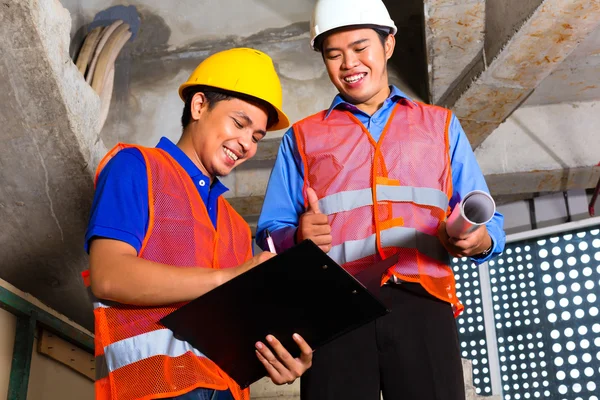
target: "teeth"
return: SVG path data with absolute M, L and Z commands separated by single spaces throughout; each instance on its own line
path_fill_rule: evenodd
M 366 75 L 364 74 L 359 74 L 357 75 L 356 75 L 348 77 L 345 78 L 345 81 L 349 83 L 354 83 L 358 81 L 364 77 Z
M 223 148 L 225 153 L 228 157 L 234 161 L 237 161 L 238 159 L 238 157 L 232 152 L 228 149 L 224 147 Z

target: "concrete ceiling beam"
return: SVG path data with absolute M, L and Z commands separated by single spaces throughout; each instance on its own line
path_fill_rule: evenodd
M 471 69 L 470 65 L 480 58 L 484 43 L 485 19 L 485 0 L 470 0 L 464 1 L 442 0 L 424 0 L 424 13 L 426 52 L 429 81 L 429 95 L 432 103 L 437 103 L 455 80 Z
M 460 119 L 473 147 L 477 148 L 499 124 L 506 120 L 528 97 L 537 86 L 568 57 L 578 44 L 594 31 L 600 21 L 600 0 L 545 0 L 539 6 L 489 64 L 483 63 L 484 70 L 476 77 L 466 74 L 461 82 L 455 83 L 454 89 L 444 95 L 437 103 L 452 109 Z

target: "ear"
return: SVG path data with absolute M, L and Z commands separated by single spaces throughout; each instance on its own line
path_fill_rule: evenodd
M 190 110 L 191 114 L 191 120 L 195 121 L 199 120 L 202 114 L 206 109 L 208 104 L 206 98 L 205 94 L 201 92 L 197 92 L 192 98 Z
M 389 34 L 385 41 L 384 46 L 384 48 L 386 56 L 386 60 L 389 60 L 393 54 L 395 47 L 395 39 L 394 35 L 390 34 Z

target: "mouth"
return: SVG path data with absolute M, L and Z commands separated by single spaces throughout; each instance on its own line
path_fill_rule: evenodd
M 348 83 L 349 84 L 355 84 L 361 81 L 366 77 L 367 73 L 365 72 L 361 73 L 360 73 L 347 76 L 343 78 L 344 82 Z
M 223 145 L 223 150 L 227 157 L 228 157 L 234 162 L 236 161 L 241 157 L 235 153 L 231 150 L 224 146 Z

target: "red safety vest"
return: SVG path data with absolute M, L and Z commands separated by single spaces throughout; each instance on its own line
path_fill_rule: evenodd
M 457 316 L 464 308 L 456 297 L 455 278 L 449 265 L 449 255 L 437 237 L 438 226 L 448 215 L 448 204 L 452 194 L 452 186 L 448 132 L 451 116 L 450 111 L 439 107 L 403 101 L 395 107 L 379 140 L 375 142 L 364 126 L 352 113 L 335 109 L 328 115 L 324 110 L 293 125 L 300 155 L 304 164 L 304 189 L 306 206 L 306 187 L 312 187 L 319 198 L 320 211 L 327 215 L 331 226 L 333 241 L 329 256 L 351 273 L 356 274 L 370 265 L 396 253 L 400 253 L 400 261 L 390 269 L 382 284 L 393 275 L 402 280 L 419 283 L 432 295 L 452 304 Z
M 197 388 L 205 388 L 223 390 L 230 389 L 236 400 L 249 399 L 249 389 L 243 390 L 214 363 L 187 342 L 175 338 L 170 330 L 161 325 L 158 321 L 184 304 L 153 307 L 133 306 L 94 299 L 95 328 L 95 343 L 97 363 L 96 398 L 105 400 L 154 399 L 178 396 Z M 205 206 L 194 184 L 187 173 L 174 159 L 161 149 L 118 144 L 100 163 L 96 177 L 110 159 L 123 148 L 136 147 L 143 155 L 147 168 L 149 194 L 149 225 L 138 257 L 151 261 L 188 268 L 198 267 L 225 268 L 238 266 L 251 257 L 251 233 L 248 225 L 222 196 L 218 201 L 217 230 L 213 226 Z M 83 273 L 86 286 L 90 287 L 89 272 Z

